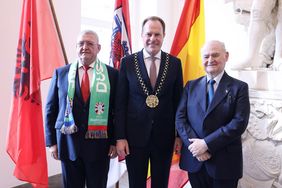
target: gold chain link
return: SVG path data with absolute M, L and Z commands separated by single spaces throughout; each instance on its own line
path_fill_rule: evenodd
M 137 78 L 138 79 L 141 86 L 141 87 L 146 95 L 149 96 L 149 92 L 145 84 L 143 79 L 142 78 L 140 68 L 137 61 L 137 53 L 135 53 L 134 56 L 134 61 L 135 67 Z M 169 62 L 169 56 L 167 52 L 166 54 L 166 60 L 164 69 L 163 73 L 161 77 L 161 80 L 158 86 L 154 95 L 156 96 L 160 93 L 162 86 L 163 88 L 164 81 L 165 81 L 168 70 Z

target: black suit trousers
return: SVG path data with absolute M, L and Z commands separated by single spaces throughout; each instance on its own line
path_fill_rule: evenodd
M 209 175 L 207 172 L 205 165 L 202 165 L 200 171 L 193 173 L 188 173 L 190 183 L 192 187 L 193 188 L 237 188 L 238 180 L 239 179 L 215 179 L 209 176 Z M 232 170 L 231 168 L 230 170 Z
M 106 188 L 107 184 L 107 178 L 109 167 L 109 158 L 105 158 L 100 160 L 90 161 L 84 160 L 80 157 L 75 160 L 76 161 L 67 160 L 61 161 L 62 171 L 62 173 L 64 188 L 85 188 L 85 184 L 88 188 Z
M 129 181 L 129 188 L 146 188 L 146 184 L 148 169 L 148 164 L 150 160 L 151 176 L 151 188 L 167 188 L 172 157 L 172 149 L 174 148 L 164 149 L 158 148 L 152 145 L 140 148 L 134 147 L 130 147 L 130 154 L 126 157 L 126 161 L 128 173 Z

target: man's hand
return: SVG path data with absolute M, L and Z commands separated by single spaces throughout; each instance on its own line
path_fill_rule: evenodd
M 58 149 L 57 145 L 54 145 L 49 147 L 49 152 L 51 153 L 51 157 L 55 159 L 55 160 L 59 160 L 58 157 Z
M 111 145 L 109 150 L 108 155 L 111 159 L 115 158 L 117 156 L 117 152 L 116 147 L 117 146 Z
M 204 139 L 200 139 L 194 138 L 196 139 L 189 139 L 189 140 L 191 143 L 188 148 L 193 155 L 195 157 L 196 157 L 206 152 L 208 149 L 206 142 L 205 143 Z
M 117 140 L 116 145 L 117 153 L 121 158 L 125 158 L 126 156 L 130 154 L 129 149 L 128 143 L 126 139 L 119 139 L 121 140 Z
M 196 157 L 198 161 L 201 161 L 202 162 L 207 160 L 211 158 L 211 154 L 208 152 L 206 152 Z
M 175 154 L 178 154 L 179 155 L 181 151 L 182 143 L 181 139 L 178 137 L 176 137 L 175 140 L 174 146 L 174 150 Z

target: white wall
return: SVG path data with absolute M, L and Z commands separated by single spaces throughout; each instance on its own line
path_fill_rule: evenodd
M 13 175 L 14 164 L 7 154 L 5 149 L 6 145 L 6 135 L 8 126 L 8 122 L 12 93 L 13 80 L 16 61 L 16 50 L 17 46 L 22 4 L 22 0 L 11 0 L 7 1 L 0 1 L 0 39 L 1 43 L 0 48 L 1 55 L 0 72 L 1 91 L 0 94 L 0 163 L 0 187 L 4 187 L 6 188 L 15 186 L 24 183 L 17 180 Z M 63 37 L 64 44 L 66 49 L 67 55 L 70 60 L 76 57 L 75 48 L 76 37 L 80 30 L 80 1 L 74 0 L 59 0 L 53 2 L 57 17 Z M 60 163 L 51 159 L 47 151 L 48 163 L 48 167 L 49 175 L 53 175 L 60 172 Z M 43 104 L 45 104 L 46 96 L 50 80 L 48 80 L 43 82 L 41 87 Z
M 0 174 L 0 187 L 9 187 L 14 184 L 15 180 L 12 176 L 12 163 L 8 156 L 5 152 L 6 139 L 6 135 L 8 122 L 9 108 L 11 100 L 12 88 L 12 75 L 14 74 L 14 70 L 16 59 L 16 49 L 18 30 L 20 9 L 20 4 L 16 3 L 15 4 L 16 0 L 9 1 L 0 1 L 0 24 L 1 22 L 0 33 L 1 33 L 0 38 L 1 43 L 0 47 L 1 55 L 0 72 L 1 88 L 0 97 L 1 101 L 0 114 L 0 166 L 1 169 Z
M 166 26 L 166 34 L 163 45 L 162 49 L 169 53 L 171 45 L 173 41 L 174 35 L 183 6 L 184 0 L 145 0 L 139 1 L 129 0 L 130 10 L 131 31 L 132 39 L 132 51 L 134 52 L 138 51 L 143 48 L 143 45 L 141 37 L 141 31 L 142 23 L 144 19 L 150 16 L 158 16 L 162 18 L 165 22 Z

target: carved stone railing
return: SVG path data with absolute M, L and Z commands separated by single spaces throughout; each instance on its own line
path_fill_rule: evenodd
M 282 92 L 250 90 L 251 113 L 248 127 L 242 137 L 243 145 L 243 177 L 240 181 L 239 184 L 241 188 L 282 188 Z
M 248 126 L 245 132 L 242 136 L 243 148 L 243 178 L 240 179 L 238 188 L 282 188 L 282 80 L 282 72 L 274 71 L 242 71 L 238 72 L 232 72 L 230 74 L 248 83 L 250 88 L 250 96 L 251 112 Z

